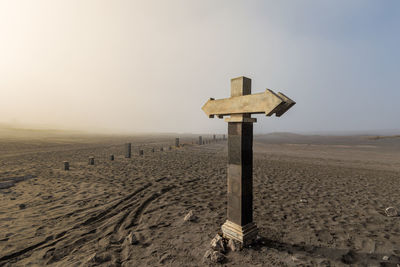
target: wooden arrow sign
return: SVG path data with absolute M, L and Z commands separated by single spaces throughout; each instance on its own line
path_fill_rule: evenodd
M 266 89 L 266 91 L 262 93 L 254 94 L 250 95 L 236 96 L 228 98 L 216 100 L 212 99 L 212 98 L 207 101 L 201 109 L 211 118 L 215 115 L 221 117 L 227 115 L 248 113 L 249 114 L 257 114 L 264 113 L 268 116 L 275 114 L 279 117 L 296 103 L 281 93 L 275 94 L 271 89 Z

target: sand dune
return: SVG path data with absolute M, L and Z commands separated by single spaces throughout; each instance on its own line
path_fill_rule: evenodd
M 199 146 L 191 144 L 193 137 L 182 138 L 185 147 L 160 152 L 158 148 L 173 145 L 172 137 L 142 137 L 99 137 L 63 138 L 63 142 L 40 139 L 38 145 L 20 140 L 0 142 L 0 178 L 30 175 L 36 176 L 0 190 L 0 266 L 42 266 L 47 264 L 57 266 L 203 266 L 202 258 L 210 242 L 225 220 L 226 198 L 226 143 L 222 142 Z M 254 145 L 254 219 L 260 230 L 260 238 L 257 244 L 243 251 L 227 253 L 226 266 L 295 266 L 301 264 L 313 266 L 375 265 L 394 266 L 400 262 L 400 234 L 399 217 L 386 217 L 384 211 L 387 206 L 400 207 L 398 192 L 400 185 L 399 166 L 400 153 L 377 142 L 362 146 L 357 142 L 338 147 L 329 142 L 312 146 L 305 144 L 289 145 L 257 139 Z M 130 140 L 134 147 L 131 159 L 124 158 L 123 144 Z M 183 218 L 192 209 L 199 219 L 193 222 L 184 222 Z M 95 166 L 88 166 L 87 160 L 89 156 L 95 156 Z M 62 170 L 64 160 L 70 161 L 70 171 Z M 138 147 L 144 150 L 144 156 L 138 156 Z M 115 161 L 109 161 L 109 154 L 115 154 Z M 152 146 L 157 148 L 156 153 L 151 153 Z M 125 239 L 133 234 L 133 240 Z

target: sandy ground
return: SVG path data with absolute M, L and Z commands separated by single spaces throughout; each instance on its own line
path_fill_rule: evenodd
M 174 138 L 170 136 L 102 137 L 94 136 L 56 137 L 50 138 L 0 139 L 0 183 L 10 182 L 12 178 L 30 175 L 27 179 L 20 179 L 11 187 L 0 189 L 0 266 L 151 266 L 204 266 L 202 259 L 212 239 L 225 221 L 226 203 L 226 164 L 227 156 L 226 141 L 199 146 L 191 144 L 192 137 L 181 140 L 187 146 L 161 152 L 159 148 L 173 145 Z M 385 208 L 389 206 L 400 207 L 400 139 L 382 139 L 374 140 L 363 137 L 322 138 L 318 137 L 298 139 L 257 137 L 254 144 L 254 219 L 259 228 L 260 239 L 254 246 L 238 252 L 227 252 L 225 266 L 349 266 L 397 266 L 400 262 L 400 218 L 385 216 Z M 124 145 L 128 141 L 132 142 L 133 149 L 132 158 L 124 159 Z M 199 219 L 193 222 L 184 222 L 183 218 L 192 209 Z M 125 240 L 130 233 L 137 235 L 138 243 L 132 244 Z M 64 160 L 70 161 L 70 171 L 62 170 Z M 95 156 L 95 166 L 88 166 L 88 156 Z M 138 156 L 138 147 L 144 149 L 144 156 Z M 115 161 L 108 160 L 111 154 L 115 154 Z M 150 152 L 153 146 L 157 152 Z

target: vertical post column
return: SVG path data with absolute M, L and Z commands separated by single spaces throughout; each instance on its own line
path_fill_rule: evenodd
M 69 162 L 68 161 L 64 161 L 64 170 L 69 170 Z
M 240 242 L 245 246 L 250 244 L 257 238 L 257 228 L 253 221 L 253 184 L 252 173 L 253 153 L 252 149 L 253 139 L 253 123 L 255 119 L 251 118 L 250 114 L 236 114 L 225 120 L 228 121 L 228 159 L 227 182 L 228 190 L 227 199 L 227 220 L 222 226 L 223 235 L 227 238 L 236 240 Z M 231 96 L 238 96 L 251 94 L 251 80 L 244 77 L 240 77 L 231 80 Z
M 179 138 L 176 138 L 175 141 L 175 146 L 178 147 L 179 147 Z
M 202 145 L 203 144 L 202 137 L 203 136 L 199 136 L 199 145 Z
M 131 158 L 131 143 L 126 143 L 125 146 L 125 158 Z

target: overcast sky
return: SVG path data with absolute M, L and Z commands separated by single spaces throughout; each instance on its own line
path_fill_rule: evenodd
M 230 79 L 239 76 L 252 78 L 252 93 L 262 92 L 267 88 L 282 92 L 298 103 L 281 118 L 257 115 L 258 121 L 254 126 L 257 133 L 279 131 L 305 132 L 326 131 L 355 131 L 400 128 L 400 1 L 353 0 L 311 1 L 204 1 L 182 1 L 60 0 L 0 0 L 0 122 L 28 124 L 57 128 L 143 132 L 162 132 L 225 133 L 227 126 L 223 120 L 208 118 L 200 109 L 209 97 L 224 98 L 230 96 Z

